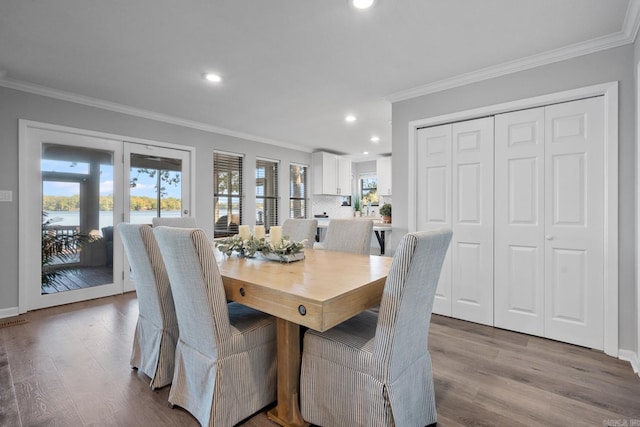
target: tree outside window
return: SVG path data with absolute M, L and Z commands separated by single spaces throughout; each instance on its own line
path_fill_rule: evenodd
M 374 175 L 369 175 L 367 176 L 361 175 L 360 184 L 360 196 L 363 206 L 369 205 L 376 206 L 379 204 L 379 198 L 377 188 L 377 177 Z

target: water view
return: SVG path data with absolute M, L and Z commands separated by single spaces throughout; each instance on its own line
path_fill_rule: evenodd
M 64 225 L 75 226 L 79 225 L 79 211 L 47 211 L 48 219 L 51 219 L 53 225 Z M 139 224 L 151 224 L 153 218 L 157 216 L 157 211 L 132 211 L 130 214 L 130 223 Z M 99 211 L 99 228 L 101 229 L 108 226 L 113 226 L 113 211 Z M 162 211 L 162 217 L 180 217 L 181 215 L 180 210 L 174 211 Z

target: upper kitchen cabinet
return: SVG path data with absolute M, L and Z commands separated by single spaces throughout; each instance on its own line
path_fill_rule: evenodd
M 324 152 L 317 152 L 312 154 L 313 194 L 320 195 L 341 195 L 346 196 L 351 194 L 351 161 L 335 154 Z
M 392 157 L 386 157 L 377 159 L 377 184 L 378 194 L 382 196 L 388 196 L 392 195 L 392 162 L 391 164 Z

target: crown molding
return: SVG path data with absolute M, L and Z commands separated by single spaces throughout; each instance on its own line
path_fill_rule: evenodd
M 56 99 L 93 107 L 137 117 L 189 128 L 228 136 L 271 145 L 303 152 L 312 152 L 311 148 L 271 139 L 215 126 L 200 122 L 189 120 L 129 106 L 73 93 L 49 88 L 48 87 L 8 78 L 4 77 L 5 73 L 0 70 L 0 87 L 4 87 Z
M 640 0 L 630 0 L 625 17 L 622 31 L 608 35 L 538 54 L 459 75 L 391 94 L 384 99 L 393 103 L 474 83 L 514 73 L 592 53 L 613 48 L 632 43 L 635 41 L 640 25 Z
M 627 13 L 626 13 L 622 31 L 630 40 L 631 43 L 635 42 L 640 26 L 640 0 L 630 0 L 628 6 Z

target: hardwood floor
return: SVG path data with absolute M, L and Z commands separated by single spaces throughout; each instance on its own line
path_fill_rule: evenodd
M 629 364 L 592 350 L 434 315 L 430 335 L 430 347 L 433 363 L 439 426 L 491 426 L 640 425 L 640 378 L 634 374 Z M 31 312 L 25 315 L 29 322 L 0 329 L 0 339 L 4 343 L 15 389 L 22 426 L 198 426 L 196 420 L 184 410 L 170 408 L 167 403 L 169 386 L 155 392 L 148 388 L 148 378 L 128 366 L 131 344 L 137 316 L 137 302 L 133 293 Z M 240 424 L 249 427 L 274 427 L 262 412 Z

